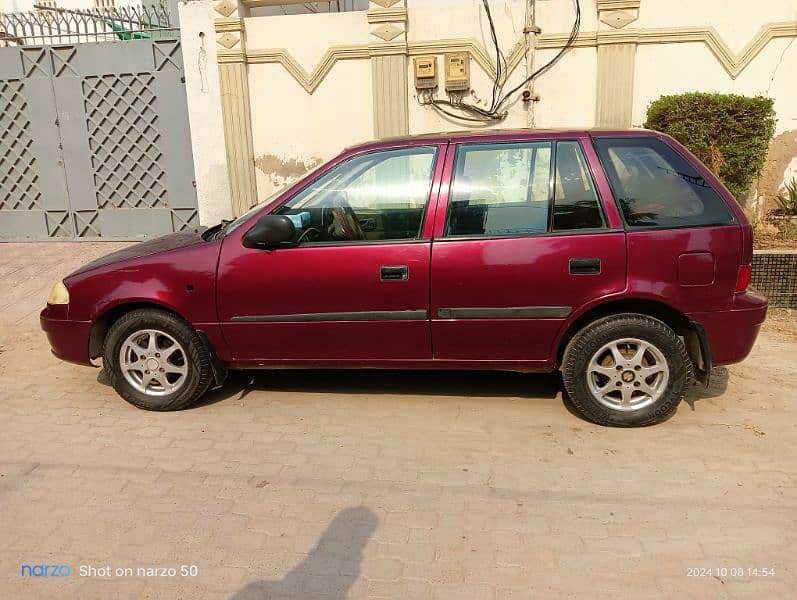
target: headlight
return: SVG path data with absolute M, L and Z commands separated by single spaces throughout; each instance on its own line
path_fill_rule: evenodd
M 58 281 L 53 286 L 48 298 L 47 303 L 53 305 L 64 305 L 69 303 L 69 294 L 67 289 L 63 282 L 64 281 Z

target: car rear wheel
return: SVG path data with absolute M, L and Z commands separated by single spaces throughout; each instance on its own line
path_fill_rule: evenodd
M 157 411 L 180 410 L 192 404 L 207 391 L 212 381 L 212 372 L 209 352 L 197 333 L 189 324 L 172 314 L 156 309 L 139 309 L 125 314 L 112 325 L 106 337 L 103 355 L 105 368 L 112 386 L 125 400 L 142 409 Z
M 565 350 L 562 367 L 565 389 L 574 408 L 587 419 L 598 424 L 613 426 L 640 426 L 652 424 L 667 418 L 675 411 L 691 374 L 692 366 L 683 343 L 676 333 L 664 323 L 646 315 L 629 313 L 609 316 L 589 324 L 572 339 Z

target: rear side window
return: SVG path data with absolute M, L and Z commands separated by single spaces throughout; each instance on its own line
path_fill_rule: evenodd
M 480 236 L 531 235 L 554 231 L 600 228 L 604 223 L 592 178 L 579 142 L 567 140 L 558 142 L 542 141 L 514 143 L 463 144 L 458 147 L 447 220 L 446 236 Z
M 732 214 L 720 196 L 690 163 L 662 140 L 652 137 L 615 138 L 595 138 L 595 146 L 606 171 L 613 193 L 619 204 L 627 224 L 634 227 L 682 227 L 729 224 L 733 222 Z
M 525 142 L 500 144 L 462 144 L 457 151 L 456 164 L 448 213 L 446 236 L 479 235 L 491 236 L 529 234 L 547 231 L 548 225 L 552 144 L 548 142 Z

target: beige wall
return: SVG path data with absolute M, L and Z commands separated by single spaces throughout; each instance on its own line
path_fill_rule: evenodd
M 249 82 L 254 153 L 259 200 L 263 199 L 316 164 L 336 154 L 344 147 L 373 137 L 371 79 L 370 61 L 366 59 L 339 60 L 328 75 L 310 92 L 280 63 L 249 64 Z M 300 78 L 306 84 L 330 47 L 369 43 L 368 25 L 360 12 L 245 18 L 248 46 L 251 53 L 262 47 L 261 40 L 268 40 L 270 48 L 281 48 L 304 72 Z
M 218 46 L 221 62 L 240 61 L 246 65 L 252 145 L 250 160 L 254 163 L 258 202 L 266 198 L 272 191 L 351 144 L 377 136 L 377 132 L 418 133 L 469 128 L 468 124 L 452 121 L 419 104 L 413 83 L 412 57 L 427 53 L 438 54 L 438 69 L 442 69 L 444 51 L 465 50 L 471 52 L 471 102 L 489 104 L 494 53 L 481 0 L 371 0 L 370 10 L 339 14 L 251 16 L 241 3 L 234 15 L 216 14 L 218 36 L 231 27 L 229 19 L 243 18 L 242 42 Z M 743 0 L 582 0 L 582 25 L 577 45 L 550 71 L 535 82 L 539 103 L 513 103 L 508 118 L 493 127 L 579 127 L 607 124 L 642 126 L 648 104 L 663 94 L 698 90 L 772 95 L 779 121 L 770 161 L 753 195 L 772 196 L 797 163 L 797 46 L 797 0 L 765 0 L 752 4 Z M 506 85 L 507 90 L 523 79 L 526 67 L 522 51 L 526 0 L 490 0 L 502 50 L 515 67 Z M 537 0 L 537 22 L 543 33 L 536 37 L 535 65 L 542 65 L 557 52 L 573 21 L 573 6 L 569 0 Z M 406 85 L 406 99 L 394 96 Z M 405 70 L 392 69 L 403 62 Z
M 772 205 L 772 200 L 783 188 L 783 182 L 797 176 L 797 77 L 797 46 L 794 42 L 797 31 L 797 0 L 770 0 L 752 3 L 743 0 L 696 2 L 689 0 L 671 0 L 665 3 L 643 0 L 639 21 L 633 25 L 641 28 L 704 29 L 708 35 L 714 35 L 717 43 L 664 43 L 640 45 L 637 51 L 632 125 L 642 126 L 648 104 L 662 95 L 694 90 L 734 93 L 751 96 L 762 95 L 773 98 L 777 116 L 776 133 L 761 177 L 753 183 L 748 201 L 749 213 L 756 219 L 761 218 Z M 772 38 L 773 25 L 792 27 L 791 36 Z
M 725 68 L 722 62 L 705 43 L 667 43 L 643 45 L 638 48 L 633 125 L 642 125 L 648 103 L 661 95 L 691 90 L 715 91 L 748 95 L 768 95 L 774 98 L 778 118 L 777 133 L 797 128 L 797 78 L 792 74 L 797 73 L 797 44 L 790 45 L 795 37 L 785 37 L 771 40 L 756 54 L 734 80 Z M 632 25 L 639 28 L 713 28 L 720 41 L 727 46 L 733 65 L 741 65 L 744 49 L 760 36 L 761 30 L 765 25 L 790 21 L 797 28 L 797 0 L 768 0 L 752 3 L 746 0 L 704 1 L 685 0 L 643 1 L 639 21 Z

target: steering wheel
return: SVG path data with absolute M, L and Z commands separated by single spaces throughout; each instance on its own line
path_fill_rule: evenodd
M 302 233 L 296 241 L 297 245 L 301 245 L 305 241 L 309 242 L 313 242 L 318 241 L 321 236 L 321 231 L 315 227 L 309 227 Z

